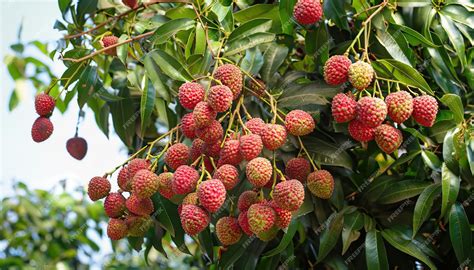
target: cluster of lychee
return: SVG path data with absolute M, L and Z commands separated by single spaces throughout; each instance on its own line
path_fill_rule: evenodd
M 350 92 L 346 94 L 340 93 L 335 96 L 332 101 L 332 116 L 337 123 L 344 123 L 349 122 L 348 127 L 349 134 L 356 140 L 362 142 L 367 142 L 375 140 L 380 149 L 389 155 L 401 146 L 403 139 L 401 131 L 390 124 L 384 122 L 388 114 L 393 123 L 401 124 L 411 117 L 420 125 L 426 127 L 430 127 L 434 124 L 438 110 L 438 103 L 434 97 L 427 95 L 423 95 L 413 98 L 411 94 L 405 91 L 397 91 L 386 96 L 385 101 L 380 98 L 376 97 L 365 96 L 356 101 L 354 96 Z M 353 63 L 348 57 L 341 55 L 337 55 L 329 58 L 324 67 L 324 77 L 326 82 L 331 85 L 337 85 L 345 83 L 349 81 L 356 90 L 365 90 L 370 84 L 374 76 L 374 71 L 370 64 L 360 61 Z

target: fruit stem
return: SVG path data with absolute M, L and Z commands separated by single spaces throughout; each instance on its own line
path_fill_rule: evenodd
M 302 141 L 300 137 L 301 136 L 297 136 L 300 146 L 301 147 L 308 158 L 314 170 L 314 171 L 318 171 L 319 170 L 317 166 L 315 164 L 312 158 L 312 157 L 307 150 Z

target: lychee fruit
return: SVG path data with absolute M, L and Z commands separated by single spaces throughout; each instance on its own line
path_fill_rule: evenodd
M 206 102 L 199 102 L 194 109 L 193 114 L 193 118 L 196 128 L 203 128 L 211 125 L 215 119 L 217 115 L 217 112 L 212 109 Z
M 262 140 L 260 136 L 255 134 L 249 134 L 241 137 L 240 138 L 240 153 L 242 157 L 246 160 L 251 160 L 259 156 L 261 152 L 263 149 L 263 144 Z
M 275 187 L 273 193 L 273 199 L 279 207 L 289 211 L 295 211 L 303 204 L 304 198 L 305 193 L 303 184 L 299 181 L 295 179 L 289 180 L 278 183 Z
M 39 116 L 46 116 L 50 115 L 53 111 L 55 107 L 55 101 L 52 97 L 47 94 L 43 93 L 39 93 L 35 98 L 35 109 Z
M 226 86 L 232 91 L 233 95 L 233 100 L 237 99 L 240 94 L 242 90 L 243 84 L 243 77 L 242 73 L 238 67 L 234 65 L 230 64 L 225 64 L 218 67 L 214 74 L 214 78 L 219 81 Z
M 293 15 L 298 23 L 302 25 L 309 25 L 314 24 L 319 21 L 322 17 L 323 13 L 322 7 L 319 0 L 299 0 L 294 7 Z
M 254 134 L 258 135 L 262 135 L 262 133 L 266 126 L 265 122 L 260 118 L 252 118 L 245 123 L 245 126 Z
M 262 187 L 269 182 L 273 173 L 272 163 L 267 159 L 262 157 L 258 157 L 247 163 L 246 169 L 246 175 L 249 182 L 256 187 Z
M 245 234 L 249 236 L 253 235 L 253 233 L 250 229 L 250 226 L 248 220 L 247 211 L 241 211 L 238 217 L 238 222 L 240 227 Z
M 132 185 L 132 190 L 135 195 L 139 198 L 148 198 L 157 192 L 159 187 L 158 176 L 154 173 L 146 169 L 141 169 L 143 170 L 138 171 L 133 178 Z
M 129 184 L 130 186 L 128 190 L 131 190 L 131 186 L 133 178 L 137 172 L 143 169 L 149 170 L 151 164 L 149 160 L 140 158 L 136 158 L 132 160 L 131 160 L 127 166 L 128 168 Z
M 266 89 L 266 85 L 264 81 L 259 79 L 251 79 L 249 83 L 249 87 L 252 92 L 252 94 L 258 97 L 263 97 L 265 94 Z
M 44 117 L 40 115 L 34 122 L 32 126 L 31 133 L 32 138 L 36 143 L 42 142 L 49 138 L 53 132 L 54 128 L 52 123 L 49 118 Z
M 250 230 L 254 233 L 257 234 L 261 232 L 269 230 L 274 224 L 276 219 L 276 214 L 272 207 L 269 206 L 265 203 L 258 203 L 250 206 L 247 212 L 248 221 Z
M 87 192 L 89 197 L 92 201 L 96 201 L 100 199 L 105 198 L 109 193 L 111 189 L 111 185 L 108 179 L 107 179 L 103 177 L 95 176 L 97 177 L 94 177 L 89 181 L 88 188 Z
M 196 127 L 194 123 L 193 114 L 191 113 L 187 113 L 182 117 L 181 122 L 180 128 L 184 135 L 185 136 L 190 139 L 196 138 L 194 137 L 196 136 L 195 133 Z
M 191 167 L 186 165 L 182 165 L 176 169 L 173 175 L 172 186 L 173 192 L 176 194 L 186 194 L 191 192 L 194 190 L 199 179 L 199 173 L 195 169 Z
M 340 94 L 335 95 L 332 101 L 332 105 L 331 107 L 332 111 L 332 115 L 334 119 L 337 123 L 343 123 L 348 122 L 356 118 L 357 114 L 357 102 L 352 98 L 342 93 L 338 93 Z
M 122 216 L 124 212 L 126 207 L 125 204 L 126 199 L 125 198 L 121 193 L 115 192 L 111 192 L 106 198 L 104 202 L 104 208 L 105 212 L 109 217 L 114 218 Z
M 233 245 L 239 241 L 242 235 L 242 231 L 240 227 L 237 219 L 233 217 L 222 217 L 217 221 L 216 226 L 216 233 L 217 237 L 221 243 L 225 246 Z
M 349 68 L 352 63 L 350 59 L 346 56 L 342 55 L 334 55 L 327 60 L 324 66 L 324 78 L 327 84 L 332 85 L 339 85 L 346 82 L 348 79 L 348 72 Z
M 296 179 L 300 181 L 300 182 L 304 182 L 311 171 L 311 167 L 310 162 L 306 159 L 301 157 L 297 157 L 289 160 L 286 165 L 285 170 L 285 174 L 287 175 L 289 179 Z
M 278 206 L 279 205 L 272 200 L 267 204 L 270 206 L 274 209 L 276 215 L 275 224 L 276 227 L 283 229 L 287 228 L 291 222 L 292 216 L 292 215 L 291 211 L 282 208 Z
M 192 192 L 192 193 L 187 194 L 183 199 L 182 203 L 178 206 L 178 213 L 181 214 L 182 208 L 185 205 L 198 205 L 199 203 L 198 197 L 196 192 Z
M 281 147 L 286 141 L 287 133 L 285 127 L 281 125 L 277 124 L 266 124 L 265 128 L 262 133 L 261 136 L 263 144 L 267 149 L 272 151 L 277 149 Z
M 239 174 L 237 168 L 234 166 L 229 164 L 225 164 L 218 168 L 214 173 L 213 178 L 216 179 L 220 180 L 224 185 L 226 189 L 226 190 L 230 190 L 234 188 L 237 184 L 239 181 Z
M 195 109 L 196 105 L 204 100 L 205 92 L 205 90 L 203 86 L 198 83 L 190 82 L 186 82 L 179 87 L 178 94 L 178 98 L 181 105 L 185 108 L 191 110 Z
M 189 235 L 195 235 L 201 232 L 209 225 L 210 221 L 210 216 L 205 210 L 198 206 L 189 204 L 190 205 L 183 205 L 180 216 L 182 227 L 185 232 Z
M 220 158 L 218 163 L 218 167 L 225 164 L 228 164 L 236 166 L 243 160 L 242 156 L 240 152 L 240 144 L 239 140 L 232 139 L 228 139 L 224 144 L 220 152 Z
M 388 111 L 388 114 L 393 121 L 397 123 L 402 123 L 408 119 L 411 115 L 413 111 L 413 98 L 408 92 L 404 91 L 401 91 L 389 94 L 385 99 Z
M 128 166 L 124 166 L 119 172 L 117 179 L 118 186 L 124 191 L 131 191 L 131 185 L 128 170 Z
M 308 134 L 312 132 L 315 128 L 315 122 L 311 115 L 304 111 L 300 110 L 292 110 L 286 115 L 285 120 L 285 126 L 289 133 L 295 136 L 303 136 Z
M 435 121 L 438 110 L 438 104 L 435 98 L 431 96 L 427 95 L 423 95 L 413 99 L 413 117 L 416 122 L 422 126 L 429 127 L 433 126 Z
M 380 149 L 384 151 L 385 153 L 390 154 L 394 152 L 395 150 L 399 148 L 403 140 L 403 137 L 401 131 L 392 126 L 385 124 L 383 124 L 376 128 L 375 133 L 375 140 Z
M 133 9 L 137 8 L 138 6 L 138 1 L 136 0 L 122 0 L 123 4 Z
M 204 148 L 204 154 L 210 157 L 214 158 L 218 158 L 220 154 L 221 149 L 221 142 L 220 140 L 216 142 L 211 144 L 206 144 Z
M 126 200 L 125 204 L 128 211 L 136 215 L 145 216 L 152 214 L 154 210 L 153 201 L 149 198 L 140 198 L 136 196 L 136 195 L 132 193 L 128 199 Z
M 211 124 L 208 126 L 201 128 L 196 129 L 196 136 L 201 139 L 208 144 L 211 144 L 216 142 L 222 139 L 224 132 L 222 126 L 219 121 L 215 120 L 212 120 Z
M 374 128 L 382 124 L 385 119 L 387 115 L 387 107 L 385 103 L 382 99 L 373 97 L 362 97 L 357 104 L 357 119 L 366 125 Z
M 258 193 L 252 190 L 248 190 L 243 192 L 242 192 L 239 197 L 237 205 L 239 210 L 242 212 L 243 211 L 247 211 L 250 206 L 258 202 Z
M 78 160 L 82 160 L 85 156 L 87 152 L 87 142 L 84 138 L 80 137 L 75 137 L 69 139 L 66 144 L 66 148 L 69 154 L 73 157 Z
M 353 139 L 354 139 L 361 142 L 367 142 L 373 140 L 375 137 L 375 128 L 370 127 L 360 121 L 356 119 L 349 122 L 348 129 L 349 133 Z
M 106 36 L 102 38 L 101 43 L 102 47 L 105 48 L 112 46 L 118 43 L 119 38 L 113 35 L 109 35 L 111 36 Z M 116 47 L 104 51 L 106 52 L 104 53 L 112 56 L 116 56 L 117 54 L 117 52 Z
M 307 186 L 311 193 L 318 197 L 322 199 L 328 199 L 331 197 L 334 190 L 334 180 L 332 175 L 326 170 L 320 170 L 313 172 L 308 176 L 307 181 Z
M 143 237 L 149 229 L 153 224 L 153 220 L 148 216 L 144 216 L 128 215 L 125 219 L 125 223 L 127 224 L 128 230 L 128 234 L 129 236 L 138 237 Z
M 225 201 L 226 197 L 226 190 L 224 184 L 219 180 L 215 179 L 211 179 L 203 182 L 200 184 L 197 190 L 197 194 L 199 199 L 200 204 L 207 210 L 211 213 L 216 213 Z
M 361 61 L 357 61 L 357 62 L 350 65 L 348 72 L 348 76 L 349 80 L 353 87 L 360 91 L 365 89 L 369 86 L 373 79 L 374 75 L 374 70 L 371 65 L 365 62 Z
M 119 240 L 127 236 L 128 230 L 128 228 L 124 220 L 121 219 L 111 218 L 108 223 L 107 229 L 107 233 L 108 237 L 112 240 Z
M 188 164 L 190 157 L 190 150 L 188 146 L 182 143 L 178 143 L 173 145 L 172 145 L 167 151 L 164 159 L 167 166 L 174 170 L 176 170 L 179 166 Z
M 192 145 L 190 151 L 190 158 L 191 162 L 194 162 L 196 160 L 204 153 L 205 143 L 204 141 L 198 138 L 194 140 L 193 139 Z
M 173 173 L 169 172 L 164 172 L 160 174 L 159 174 L 157 179 L 158 185 L 158 191 L 161 195 L 167 199 L 171 199 L 174 195 L 173 188 L 172 190 Z
M 230 107 L 232 103 L 233 98 L 233 94 L 232 92 L 227 86 L 223 85 L 215 85 L 210 88 L 209 91 L 207 98 L 207 101 L 210 106 L 214 111 L 218 112 L 222 112 L 227 111 Z

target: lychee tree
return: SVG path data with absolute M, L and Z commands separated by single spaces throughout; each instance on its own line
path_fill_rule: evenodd
M 448 269 L 472 267 L 474 251 L 471 231 L 474 172 L 474 147 L 471 109 L 474 84 L 472 3 L 461 0 L 439 1 L 325 1 L 309 0 L 272 2 L 159 0 L 155 1 L 60 1 L 59 6 L 63 16 L 54 26 L 65 34 L 49 56 L 64 62 L 67 69 L 61 77 L 53 77 L 49 85 L 38 83 L 39 91 L 52 97 L 63 111 L 75 97 L 80 108 L 87 105 L 93 112 L 99 128 L 108 136 L 110 123 L 129 151 L 131 157 L 109 172 L 99 172 L 87 189 L 92 200 L 104 198 L 105 213 L 111 218 L 107 232 L 112 240 L 127 238 L 136 249 L 145 249 L 145 259 L 153 248 L 165 254 L 164 245 L 191 255 L 196 265 L 212 268 L 260 269 L 325 267 L 334 268 L 377 269 L 422 267 Z M 53 115 L 38 97 L 36 103 L 40 124 L 34 124 L 32 133 L 34 141 L 42 141 L 51 135 Z M 187 245 L 192 241 L 199 246 L 190 252 Z M 110 181 L 119 185 L 111 191 Z

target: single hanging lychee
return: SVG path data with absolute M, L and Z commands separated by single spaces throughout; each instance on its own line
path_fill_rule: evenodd
M 208 126 L 201 128 L 196 129 L 196 136 L 208 144 L 212 144 L 216 142 L 221 140 L 223 138 L 224 132 L 222 126 L 220 122 L 216 120 L 212 120 L 212 123 Z
M 182 117 L 181 122 L 180 128 L 184 135 L 185 136 L 190 139 L 194 139 L 196 135 L 195 134 L 196 127 L 194 123 L 193 114 L 191 113 L 187 113 Z
M 286 142 L 287 134 L 285 127 L 281 125 L 277 124 L 266 124 L 265 128 L 264 128 L 262 133 L 261 136 L 263 144 L 267 149 L 272 151 L 277 149 L 279 148 Z
M 229 164 L 225 164 L 218 168 L 214 173 L 213 178 L 216 179 L 220 180 L 224 185 L 226 189 L 226 190 L 230 190 L 234 188 L 239 181 L 239 174 L 237 168 L 234 166 Z
M 109 35 L 111 36 L 106 36 L 102 38 L 101 43 L 102 47 L 105 48 L 112 46 L 118 43 L 119 38 L 113 35 Z M 104 51 L 106 52 L 104 53 L 112 56 L 116 56 L 117 54 L 117 52 L 116 47 Z
M 272 163 L 268 159 L 261 157 L 257 157 L 249 162 L 246 167 L 246 175 L 249 182 L 256 187 L 262 187 L 269 182 L 273 173 Z
M 207 210 L 211 213 L 217 212 L 224 203 L 226 198 L 226 191 L 225 187 L 222 182 L 216 179 L 213 179 L 202 182 L 197 189 L 197 193 L 199 200 L 200 204 Z
M 84 138 L 75 136 L 77 137 L 69 139 L 66 144 L 66 148 L 69 154 L 73 157 L 78 160 L 82 160 L 85 156 L 87 152 L 88 147 L 87 146 L 87 142 Z
M 294 7 L 293 15 L 298 23 L 304 25 L 308 25 L 313 24 L 317 22 L 322 18 L 323 12 L 322 7 L 319 0 L 299 0 Z
M 128 230 L 128 228 L 124 220 L 121 219 L 111 218 L 108 223 L 107 230 L 107 236 L 112 240 L 119 240 L 127 236 Z
M 375 140 L 380 149 L 384 151 L 385 153 L 390 154 L 394 152 L 395 150 L 399 148 L 403 140 L 403 137 L 401 131 L 392 126 L 384 124 L 383 124 L 376 128 L 375 133 Z
M 89 197 L 92 201 L 96 201 L 100 199 L 104 198 L 110 193 L 111 187 L 109 180 L 103 177 L 95 176 L 97 177 L 94 177 L 89 181 L 88 188 L 87 192 Z
M 207 98 L 207 101 L 210 106 L 214 111 L 219 112 L 223 112 L 228 110 L 232 104 L 233 97 L 233 93 L 232 92 L 227 86 L 223 85 L 215 85 L 210 88 L 209 91 Z
M 265 203 L 256 203 L 249 207 L 247 214 L 248 219 L 249 227 L 252 232 L 256 234 L 269 230 L 274 225 L 276 218 L 276 214 L 273 208 L 269 206 Z
M 413 103 L 413 117 L 417 123 L 421 125 L 426 127 L 430 127 L 434 124 L 438 110 L 438 104 L 435 98 L 428 95 L 425 95 L 414 98 Z
M 132 185 L 132 192 L 139 198 L 148 198 L 157 192 L 159 187 L 158 176 L 154 173 L 145 169 L 141 169 L 143 170 L 138 171 L 133 178 Z
M 210 223 L 210 216 L 205 210 L 198 206 L 189 204 L 190 205 L 183 205 L 180 216 L 181 223 L 183 229 L 187 234 L 192 236 L 197 234 L 204 230 Z
M 334 119 L 337 123 L 343 123 L 348 122 L 356 118 L 357 114 L 357 102 L 352 98 L 342 93 L 340 93 L 333 97 L 331 108 L 332 110 L 332 115 Z
M 240 212 L 239 216 L 238 217 L 238 222 L 240 227 L 245 234 L 249 236 L 253 235 L 253 233 L 250 229 L 250 226 L 248 221 L 247 210 Z
M 269 202 L 268 201 L 268 205 L 272 207 L 274 209 L 276 216 L 275 222 L 275 226 L 281 229 L 284 229 L 288 227 L 291 222 L 292 216 L 292 212 L 288 210 L 282 208 L 278 206 L 278 204 L 273 200 Z
M 228 87 L 233 93 L 233 100 L 237 99 L 240 94 L 242 90 L 243 84 L 243 77 L 242 73 L 238 67 L 234 65 L 230 64 L 225 64 L 218 67 L 214 74 L 214 78 L 220 81 L 224 85 Z
M 34 122 L 32 126 L 31 133 L 32 138 L 36 143 L 42 142 L 46 140 L 50 137 L 53 132 L 54 128 L 52 123 L 49 118 L 44 117 L 40 115 Z
M 385 99 L 389 116 L 394 122 L 398 123 L 402 123 L 408 119 L 411 115 L 413 111 L 413 98 L 408 92 L 404 91 L 400 91 L 393 93 L 389 94 Z
M 356 119 L 349 122 L 348 129 L 349 133 L 353 139 L 354 139 L 361 142 L 367 142 L 373 140 L 375 137 L 375 128 L 370 127 L 360 121 Z
M 204 99 L 205 94 L 205 90 L 203 86 L 198 83 L 191 82 L 187 82 L 183 84 L 179 87 L 178 94 L 178 98 L 181 105 L 185 108 L 191 110 L 193 110 L 200 101 L 201 103 Z
M 172 188 L 173 174 L 174 173 L 168 172 L 164 172 L 160 174 L 159 174 L 157 179 L 158 185 L 158 191 L 161 195 L 167 199 L 171 199 L 173 197 L 174 193 Z
M 181 214 L 182 208 L 185 205 L 198 205 L 199 203 L 198 197 L 196 192 L 192 192 L 192 193 L 187 194 L 183 199 L 181 204 L 178 207 L 178 213 Z
M 261 152 L 263 149 L 263 144 L 262 140 L 260 136 L 256 134 L 249 134 L 241 137 L 240 138 L 240 152 L 242 157 L 246 160 L 251 160 L 259 156 Z
M 236 166 L 243 160 L 242 156 L 240 152 L 240 144 L 239 140 L 229 139 L 224 143 L 224 145 L 220 152 L 220 158 L 218 163 L 218 167 L 222 166 L 220 165 L 228 164 Z
M 173 192 L 176 194 L 186 194 L 192 192 L 195 188 L 200 176 L 198 172 L 192 167 L 186 165 L 182 165 L 176 169 L 173 175 L 172 186 Z
M 365 62 L 361 61 L 357 61 L 357 62 L 350 65 L 348 72 L 348 77 L 353 87 L 360 91 L 365 89 L 369 86 L 373 79 L 374 75 L 374 70 L 371 65 Z
M 310 162 L 306 159 L 301 157 L 297 157 L 289 160 L 286 165 L 285 169 L 285 173 L 288 177 L 290 179 L 296 179 L 300 181 L 300 182 L 304 182 L 311 171 L 311 167 Z
M 115 192 L 111 192 L 106 198 L 104 202 L 104 208 L 105 212 L 109 217 L 114 218 L 119 217 L 123 215 L 126 207 L 125 204 L 126 199 L 125 198 L 121 193 Z
M 294 180 L 289 180 L 278 183 L 275 187 L 273 193 L 273 198 L 275 202 L 279 207 L 289 211 L 296 211 L 302 204 L 304 200 L 304 186 L 300 181 L 293 179 Z
M 261 136 L 264 129 L 265 129 L 266 125 L 264 121 L 260 118 L 252 118 L 245 123 L 245 126 L 254 134 L 259 135 Z
M 50 115 L 53 111 L 55 107 L 55 101 L 52 97 L 45 93 L 39 93 L 35 98 L 35 109 L 39 116 L 46 116 Z
M 238 205 L 238 209 L 241 211 L 246 211 L 252 205 L 258 202 L 258 193 L 252 190 L 248 190 L 243 192 L 242 192 L 239 197 L 237 205 Z
M 232 217 L 222 217 L 217 221 L 216 226 L 216 233 L 217 237 L 221 243 L 225 246 L 233 245 L 239 241 L 242 235 L 242 231 L 240 227 L 237 219 Z
M 211 125 L 215 119 L 218 113 L 211 108 L 208 103 L 204 102 L 199 102 L 194 109 L 193 114 L 193 118 L 196 128 L 200 129 L 203 128 L 207 127 Z
M 176 170 L 179 166 L 188 164 L 190 157 L 190 150 L 188 146 L 182 143 L 179 143 L 172 145 L 167 151 L 164 158 L 166 165 L 170 167 L 171 169 Z
M 350 59 L 346 56 L 342 55 L 334 55 L 327 60 L 324 66 L 324 78 L 327 84 L 332 85 L 338 85 L 347 82 L 348 78 L 348 72 L 349 68 L 352 63 Z
M 307 186 L 311 193 L 318 197 L 322 199 L 328 199 L 331 197 L 334 190 L 334 180 L 332 175 L 326 170 L 319 170 L 310 174 L 307 179 Z
M 289 133 L 295 136 L 302 136 L 307 135 L 312 132 L 315 128 L 315 122 L 312 116 L 306 112 L 301 110 L 292 110 L 286 115 L 285 120 L 285 126 Z
M 370 127 L 374 128 L 382 124 L 386 117 L 387 113 L 387 107 L 385 103 L 382 99 L 373 97 L 362 97 L 357 104 L 357 119 L 366 125 Z
M 153 213 L 154 209 L 153 203 L 151 199 L 149 198 L 140 198 L 136 196 L 136 195 L 132 193 L 129 198 L 128 197 L 125 203 L 125 204 L 128 211 L 136 215 L 145 216 L 150 215 Z

